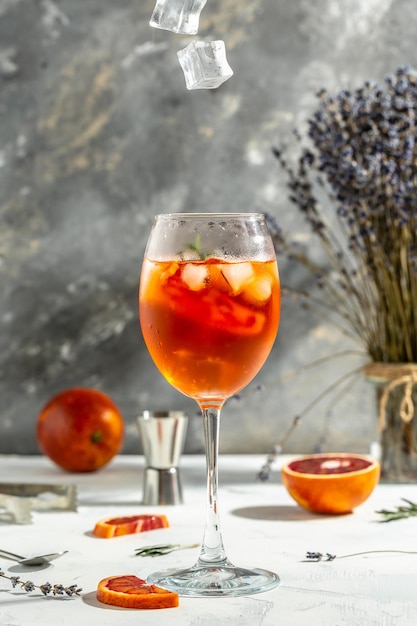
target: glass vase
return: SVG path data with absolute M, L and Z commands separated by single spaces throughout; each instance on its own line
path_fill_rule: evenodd
M 395 381 L 391 380 L 379 381 L 376 385 L 376 394 L 379 426 L 381 455 L 380 459 L 381 467 L 381 481 L 397 483 L 402 482 L 417 482 L 417 384 L 412 381 L 404 382 Z

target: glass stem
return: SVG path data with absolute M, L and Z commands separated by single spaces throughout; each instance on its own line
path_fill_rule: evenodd
M 219 436 L 220 408 L 215 408 L 211 407 L 207 408 L 202 408 L 206 453 L 207 487 L 207 500 L 206 523 L 201 551 L 198 563 L 205 566 L 208 564 L 226 564 L 228 561 L 224 548 L 220 529 L 220 525 L 218 509 L 218 450 Z

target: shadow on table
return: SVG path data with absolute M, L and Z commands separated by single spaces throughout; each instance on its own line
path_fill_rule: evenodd
M 98 601 L 96 595 L 96 591 L 94 591 L 83 594 L 82 599 L 83 602 L 88 605 L 96 608 L 100 608 L 106 610 L 120 611 L 129 612 L 134 612 L 134 611 L 138 612 L 138 609 L 131 608 L 127 607 L 121 607 L 119 606 L 106 604 Z
M 232 515 L 245 518 L 261 520 L 282 521 L 300 521 L 312 519 L 317 519 L 318 516 L 299 507 L 295 506 L 284 505 L 280 506 L 267 506 L 247 507 L 235 509 L 231 511 Z
M 53 564 L 47 563 L 40 565 L 32 566 L 28 566 L 14 563 L 14 564 L 7 568 L 8 572 L 12 574 L 17 574 L 33 572 L 37 572 L 45 569 L 54 568 Z M 0 567 L 0 569 L 6 569 L 5 567 Z
M 120 607 L 112 606 L 104 604 L 98 601 L 96 595 L 96 591 L 91 591 L 93 592 L 84 593 L 82 597 L 82 601 L 90 606 L 92 606 L 96 608 L 119 609 L 120 611 Z

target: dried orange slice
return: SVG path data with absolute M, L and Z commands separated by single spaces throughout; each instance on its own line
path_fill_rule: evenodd
M 168 518 L 164 515 L 152 514 L 143 514 L 141 515 L 131 515 L 120 517 L 105 518 L 97 522 L 93 530 L 93 535 L 102 538 L 110 538 L 123 535 L 139 533 L 162 528 L 169 527 Z
M 148 583 L 144 580 L 132 575 L 123 575 L 121 576 L 113 576 L 102 579 L 98 584 L 96 595 L 97 599 L 103 603 L 124 608 L 151 609 L 174 608 L 179 605 L 179 597 L 177 593 L 169 591 Z

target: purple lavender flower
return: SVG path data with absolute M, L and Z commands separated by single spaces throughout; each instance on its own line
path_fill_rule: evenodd
M 290 200 L 303 215 L 308 226 L 326 252 L 331 269 L 319 267 L 294 245 L 270 217 L 269 224 L 277 243 L 277 254 L 284 252 L 307 267 L 317 278 L 317 284 L 326 295 L 325 305 L 339 316 L 342 328 L 364 345 L 372 360 L 384 362 L 417 362 L 417 181 L 417 71 L 408 66 L 399 68 L 386 78 L 383 86 L 369 80 L 355 90 L 342 90 L 334 96 L 322 88 L 317 95 L 319 106 L 307 122 L 307 137 L 294 133 L 300 144 L 300 154 L 294 165 L 289 165 L 284 149 L 273 149 L 274 154 L 286 174 Z M 324 206 L 317 192 L 318 188 L 325 189 L 328 201 Z

